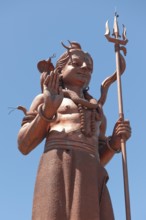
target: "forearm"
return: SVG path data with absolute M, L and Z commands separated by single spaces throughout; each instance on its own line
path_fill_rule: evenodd
M 114 141 L 113 142 L 111 137 L 106 138 L 106 136 L 104 140 L 100 140 L 99 143 L 99 151 L 100 161 L 103 166 L 104 166 L 112 159 L 115 154 L 115 153 L 119 153 L 120 151 L 120 147 L 121 146 L 117 145 Z
M 46 121 L 39 116 L 39 114 L 37 114 L 35 118 L 30 122 L 27 123 L 22 126 L 19 132 L 18 137 L 18 147 L 21 152 L 22 153 L 26 155 L 27 154 L 35 148 L 45 137 L 47 133 L 48 125 L 49 127 L 49 122 Z

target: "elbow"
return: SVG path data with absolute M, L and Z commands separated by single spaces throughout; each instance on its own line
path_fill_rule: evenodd
M 102 159 L 100 159 L 100 163 L 104 168 L 106 166 L 108 162 L 106 160 Z
M 19 145 L 18 147 L 19 151 L 24 155 L 28 155 L 29 153 L 29 151 L 25 149 L 20 147 Z
M 31 150 L 29 149 L 31 149 L 30 144 L 30 143 L 26 137 L 24 133 L 25 132 L 20 131 L 18 134 L 17 142 L 19 151 L 24 155 L 28 155 Z
M 112 158 L 112 156 L 107 154 L 108 155 L 103 155 L 101 156 L 100 154 L 100 162 L 103 167 L 105 167 L 109 162 Z
M 30 151 L 31 151 L 29 146 L 27 145 L 28 144 L 18 139 L 18 148 L 20 152 L 24 155 L 28 155 Z
M 21 144 L 18 144 L 18 148 L 20 152 L 24 155 L 28 155 L 30 151 L 29 151 L 27 147 Z

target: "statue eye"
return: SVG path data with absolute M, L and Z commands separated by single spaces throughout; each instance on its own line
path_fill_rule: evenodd
M 74 67 L 80 67 L 81 65 L 82 64 L 76 61 L 73 61 L 72 64 Z

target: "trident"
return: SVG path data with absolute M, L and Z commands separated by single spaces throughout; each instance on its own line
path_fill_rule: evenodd
M 122 96 L 122 90 L 120 68 L 120 59 L 121 53 L 120 55 L 120 50 L 123 50 L 124 55 L 126 55 L 126 47 L 125 49 L 124 45 L 126 45 L 128 41 L 126 37 L 126 29 L 124 25 L 123 24 L 123 29 L 122 40 L 121 37 L 119 34 L 119 29 L 117 19 L 119 17 L 116 11 L 115 13 L 114 19 L 113 34 L 111 34 L 115 37 L 113 37 L 110 36 L 110 32 L 108 22 L 107 20 L 106 25 L 106 31 L 105 36 L 109 42 L 110 42 L 114 43 L 116 59 L 116 72 L 117 82 L 118 98 L 118 102 L 119 116 L 122 121 L 124 121 L 123 105 Z M 131 220 L 130 203 L 129 193 L 128 174 L 127 163 L 126 148 L 126 144 L 124 138 L 123 136 L 121 139 L 122 163 L 123 167 L 124 188 L 125 196 L 125 198 L 126 220 Z M 120 46 L 121 44 L 122 46 Z

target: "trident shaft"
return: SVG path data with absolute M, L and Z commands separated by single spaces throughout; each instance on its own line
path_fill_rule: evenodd
M 108 21 L 106 23 L 106 31 L 105 36 L 109 42 L 115 43 L 114 44 L 115 48 L 116 62 L 117 82 L 118 98 L 118 102 L 119 116 L 122 121 L 124 121 L 123 103 L 122 96 L 122 89 L 120 69 L 120 50 L 123 50 L 125 56 L 126 54 L 126 48 L 123 46 L 126 45 L 128 41 L 126 37 L 126 29 L 124 25 L 123 24 L 123 29 L 122 40 L 121 37 L 119 34 L 119 29 L 117 20 L 118 16 L 116 12 L 114 18 L 113 34 L 111 34 L 115 37 L 111 37 L 109 28 Z M 126 216 L 126 220 L 131 220 L 130 201 L 129 193 L 128 174 L 127 162 L 126 149 L 126 143 L 124 137 L 123 138 L 122 136 L 121 141 L 122 160 L 123 170 L 124 188 L 125 196 L 125 202 Z

